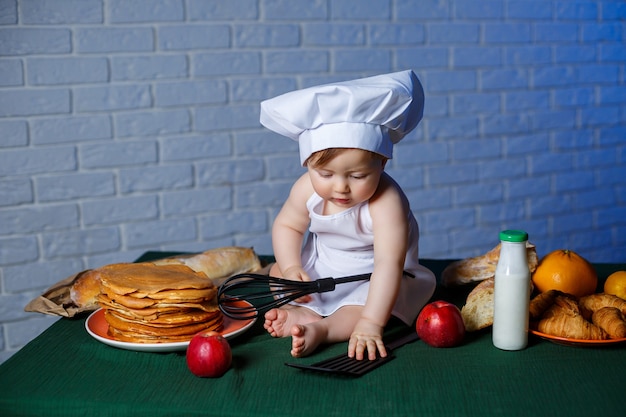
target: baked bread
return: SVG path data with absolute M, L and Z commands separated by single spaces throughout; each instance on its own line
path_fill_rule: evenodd
M 87 270 L 80 273 L 76 278 L 69 290 L 70 298 L 77 307 L 89 309 L 90 308 L 96 309 L 98 306 L 98 297 L 100 293 L 100 275 L 95 270 Z
M 620 310 L 626 316 L 626 301 L 614 295 L 603 293 L 597 293 L 586 296 L 580 298 L 579 303 L 582 315 L 589 320 L 594 312 L 604 307 L 614 307 Z
M 199 254 L 181 255 L 170 257 L 152 262 L 157 265 L 183 264 L 197 272 L 202 272 L 218 286 L 227 278 L 234 275 L 256 271 L 261 269 L 261 264 L 259 259 L 253 249 L 242 247 L 233 246 L 231 247 L 224 247 L 208 250 Z
M 494 304 L 494 278 L 487 278 L 476 286 L 468 295 L 465 305 L 461 308 L 461 313 L 465 326 L 466 331 L 470 332 L 477 331 L 490 326 L 493 324 Z
M 576 300 L 569 296 L 557 295 L 553 303 L 543 315 L 541 319 L 538 323 L 537 328 L 540 332 L 560 337 L 582 340 L 601 340 L 608 339 L 608 335 L 601 328 L 586 320 L 580 313 L 580 309 Z
M 595 311 L 592 315 L 592 322 L 606 332 L 611 339 L 617 339 L 626 338 L 626 322 L 624 316 L 620 310 L 614 307 L 604 307 Z
M 488 252 L 480 256 L 465 259 L 453 262 L 446 267 L 442 273 L 441 278 L 442 285 L 450 287 L 464 285 L 469 283 L 482 281 L 495 276 L 495 272 L 500 253 L 500 244 Z M 535 245 L 529 242 L 526 243 L 528 265 L 531 273 L 534 272 L 538 264 L 538 259 Z

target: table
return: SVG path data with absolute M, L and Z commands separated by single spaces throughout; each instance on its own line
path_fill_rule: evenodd
M 247 332 L 232 339 L 233 366 L 223 377 L 216 379 L 194 377 L 187 369 L 184 352 L 146 353 L 117 349 L 98 342 L 84 330 L 85 316 L 59 320 L 0 366 L 0 415 L 5 416 L 231 416 L 470 416 L 517 416 L 540 415 L 593 416 L 623 416 L 626 408 L 626 345 L 597 348 L 585 348 L 559 345 L 531 336 L 527 349 L 515 352 L 500 351 L 492 346 L 490 329 L 468 335 L 463 345 L 453 348 L 432 348 L 420 341 L 396 349 L 394 360 L 359 378 L 342 377 L 293 369 L 283 364 L 295 360 L 289 356 L 290 338 L 272 339 L 258 322 Z M 347 344 L 339 343 L 322 349 L 310 357 L 296 360 L 308 364 L 345 352 Z M 437 288 L 434 298 L 463 304 L 468 289 Z M 626 267 L 618 264 L 595 264 L 601 282 L 612 272 Z M 423 264 L 439 275 L 450 260 L 424 260 Z M 389 323 L 387 334 L 404 330 L 398 321 Z M 154 259 L 171 253 L 149 252 L 139 260 Z

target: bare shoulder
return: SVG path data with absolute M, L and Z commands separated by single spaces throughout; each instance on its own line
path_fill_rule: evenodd
M 378 189 L 370 201 L 370 210 L 374 216 L 377 213 L 383 212 L 387 214 L 395 212 L 407 213 L 410 210 L 408 200 L 405 194 L 399 185 L 387 174 L 383 172 Z
M 298 200 L 302 200 L 306 201 L 313 194 L 314 190 L 308 172 L 306 172 L 301 176 L 299 177 L 293 185 L 290 192 L 290 198 L 295 198 Z

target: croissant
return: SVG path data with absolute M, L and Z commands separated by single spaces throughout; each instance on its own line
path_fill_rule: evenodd
M 612 307 L 604 307 L 595 311 L 592 316 L 592 322 L 606 332 L 611 339 L 617 339 L 626 338 L 626 322 L 623 314 L 619 309 Z
M 538 330 L 543 333 L 561 337 L 586 340 L 602 340 L 608 338 L 607 334 L 599 327 L 584 319 L 575 300 L 568 297 L 558 295 L 555 299 L 554 304 L 544 313 L 543 317 L 538 324 Z
M 614 295 L 603 293 L 598 293 L 579 298 L 579 303 L 582 313 L 585 318 L 590 319 L 593 313 L 603 307 L 614 307 L 619 309 L 622 313 L 626 315 L 626 301 Z
M 554 289 L 539 294 L 531 300 L 529 307 L 529 314 L 531 320 L 536 320 L 540 318 L 548 308 L 554 304 L 557 295 L 566 295 L 560 291 Z

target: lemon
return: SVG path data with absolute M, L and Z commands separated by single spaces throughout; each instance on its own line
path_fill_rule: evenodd
M 626 300 L 626 271 L 616 271 L 610 275 L 607 279 L 604 284 L 604 293 L 615 295 L 621 298 Z

